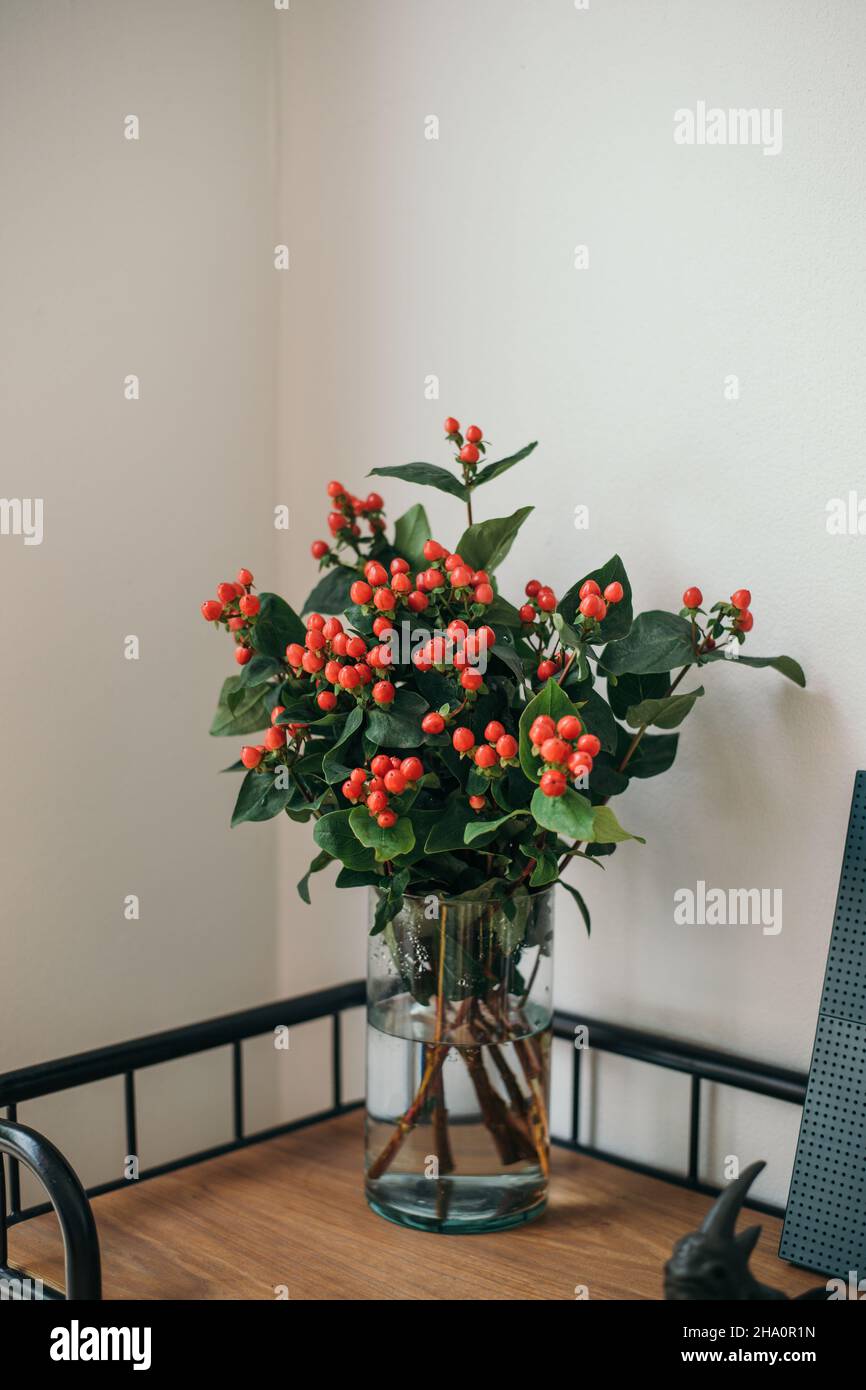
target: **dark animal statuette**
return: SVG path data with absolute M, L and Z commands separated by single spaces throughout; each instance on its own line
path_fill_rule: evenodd
M 736 1221 L 750 1186 L 765 1166 L 762 1160 L 750 1165 L 720 1194 L 707 1214 L 699 1230 L 688 1234 L 678 1241 L 665 1267 L 664 1294 L 666 1300 L 742 1301 L 747 1300 L 786 1300 L 787 1294 L 756 1281 L 750 1270 L 748 1262 L 763 1228 L 757 1224 L 735 1235 Z M 827 1300 L 826 1287 L 798 1295 L 800 1299 Z

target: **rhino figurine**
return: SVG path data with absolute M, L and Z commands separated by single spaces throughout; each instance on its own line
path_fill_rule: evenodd
M 736 1221 L 751 1184 L 766 1165 L 762 1160 L 750 1164 L 716 1199 L 698 1230 L 685 1235 L 676 1244 L 664 1271 L 664 1299 L 674 1301 L 699 1300 L 709 1301 L 786 1300 L 787 1294 L 759 1282 L 752 1274 L 748 1262 L 763 1228 L 756 1224 L 735 1235 Z M 828 1293 L 825 1286 L 799 1295 L 798 1299 L 827 1300 Z

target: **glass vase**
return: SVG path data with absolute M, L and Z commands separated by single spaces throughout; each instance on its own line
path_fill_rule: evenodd
M 383 931 L 368 940 L 366 1190 L 368 1204 L 383 1217 L 411 1228 L 448 1233 L 476 1233 L 507 1228 L 536 1217 L 545 1207 L 549 1172 L 548 1099 L 552 998 L 553 889 L 510 897 L 500 894 L 474 898 L 405 897 L 401 910 Z

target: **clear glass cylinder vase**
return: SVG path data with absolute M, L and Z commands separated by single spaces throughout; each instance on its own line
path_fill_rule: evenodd
M 546 1203 L 549 1168 L 548 1100 L 552 999 L 553 889 L 529 895 L 449 899 L 433 896 L 404 899 L 403 907 L 384 931 L 370 937 L 368 950 L 366 1188 L 368 1203 L 382 1217 L 418 1229 L 451 1233 L 473 1233 L 508 1228 L 539 1215 Z

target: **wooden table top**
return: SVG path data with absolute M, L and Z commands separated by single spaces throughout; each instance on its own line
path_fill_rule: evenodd
M 585 1286 L 591 1299 L 660 1299 L 663 1268 L 674 1242 L 701 1221 L 709 1200 L 696 1193 L 555 1147 L 552 1156 L 552 1186 L 549 1208 L 541 1219 L 509 1231 L 485 1235 L 442 1236 L 405 1230 L 374 1215 L 364 1202 L 362 1176 L 362 1113 L 354 1113 L 99 1197 L 92 1201 L 102 1248 L 104 1295 L 107 1299 L 478 1300 L 575 1299 L 577 1286 Z M 63 1287 L 62 1247 L 56 1220 L 50 1215 L 24 1222 L 10 1231 L 10 1263 Z M 764 1231 L 750 1263 L 756 1277 L 793 1295 L 823 1281 L 777 1259 L 780 1221 L 744 1211 L 740 1226 L 760 1221 Z

